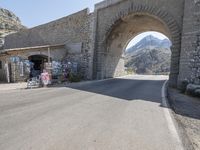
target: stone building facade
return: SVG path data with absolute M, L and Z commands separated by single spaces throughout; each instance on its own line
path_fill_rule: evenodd
M 4 50 L 1 53 L 0 59 L 10 57 L 10 55 L 22 55 L 22 54 L 11 53 L 15 50 L 16 52 L 23 48 L 33 47 L 33 49 L 26 50 L 26 53 L 32 52 L 37 46 L 54 45 L 64 45 L 64 48 L 56 52 L 58 53 L 66 51 L 66 55 L 62 59 L 66 58 L 74 62 L 78 62 L 80 66 L 80 72 L 85 79 L 99 79 L 113 77 L 122 75 L 124 72 L 124 62 L 122 55 L 124 49 L 132 38 L 140 33 L 147 31 L 155 31 L 160 32 L 167 36 L 172 42 L 171 72 L 170 73 L 170 85 L 172 86 L 181 88 L 182 83 L 186 80 L 200 85 L 199 77 L 200 78 L 200 30 L 200 0 L 150 0 L 106 0 L 95 5 L 94 12 L 91 13 L 86 9 L 71 15 L 37 27 L 18 32 L 18 33 L 7 36 L 5 40 Z M 7 63 L 4 59 L 3 63 Z
M 79 73 L 86 79 L 91 79 L 92 73 L 92 64 L 93 48 L 91 43 L 93 39 L 92 32 L 93 20 L 92 14 L 89 14 L 88 9 L 86 9 L 71 15 L 49 23 L 35 27 L 31 29 L 27 29 L 14 34 L 9 35 L 5 39 L 4 50 L 0 51 L 1 55 L 0 54 L 0 59 L 5 67 L 6 63 L 10 65 L 10 69 L 12 73 L 11 77 L 11 81 L 15 82 L 19 81 L 23 81 L 27 76 L 22 78 L 19 74 L 15 68 L 13 71 L 13 63 L 9 61 L 11 57 L 17 56 L 27 61 L 30 56 L 39 55 L 48 56 L 47 48 L 49 47 L 51 52 L 51 56 L 52 60 L 58 61 L 67 60 L 71 62 L 76 62 L 79 66 Z M 6 72 L 4 68 L 0 69 L 1 74 L 0 79 L 6 81 Z M 15 74 L 13 73 L 15 69 Z
M 190 1 L 186 0 L 185 3 L 184 15 L 183 20 L 182 40 L 181 45 L 181 50 L 180 67 L 179 80 L 181 81 L 185 79 L 187 79 L 191 82 L 195 83 L 196 84 L 200 84 L 200 36 L 200 0 L 196 0 Z

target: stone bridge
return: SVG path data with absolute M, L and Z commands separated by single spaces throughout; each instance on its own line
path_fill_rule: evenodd
M 144 0 L 111 0 L 109 1 L 103 2 L 97 5 L 95 11 L 97 19 L 96 20 L 96 30 L 95 53 L 95 64 L 94 71 L 97 78 L 101 78 L 117 76 L 121 74 L 123 69 L 124 64 L 123 58 L 121 58 L 123 51 L 131 39 L 142 32 L 149 31 L 157 31 L 162 33 L 170 39 L 172 43 L 171 51 L 172 51 L 171 63 L 170 82 L 171 86 L 180 86 L 182 81 L 186 79 L 193 80 L 200 75 L 198 70 L 200 66 L 198 65 L 199 57 L 197 53 L 199 50 L 198 40 L 200 31 L 200 23 L 198 18 L 200 18 L 200 6 L 195 1 L 183 0 Z
M 171 86 L 182 88 L 182 83 L 186 80 L 200 85 L 200 0 L 115 0 L 106 0 L 96 4 L 94 12 L 90 13 L 87 9 L 68 16 L 40 26 L 13 34 L 6 37 L 5 42 L 2 59 L 6 60 L 5 54 L 12 55 L 12 49 L 16 52 L 19 48 L 59 44 L 72 45 L 78 43 L 82 45 L 79 53 L 73 54 L 73 58 L 78 57 L 77 61 L 81 64 L 81 69 L 86 79 L 97 79 L 108 78 L 122 75 L 124 71 L 124 61 L 122 57 L 122 54 L 129 41 L 137 35 L 143 32 L 150 31 L 156 31 L 164 34 L 171 40 L 172 44 L 171 69 L 169 82 Z M 71 49 L 66 48 L 66 51 L 73 51 L 73 45 Z

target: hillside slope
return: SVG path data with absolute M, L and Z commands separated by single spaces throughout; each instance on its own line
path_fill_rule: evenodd
M 128 49 L 125 53 L 125 66 L 133 71 L 138 74 L 169 74 L 170 70 L 170 64 L 171 52 L 170 48 L 171 44 L 169 40 L 167 39 L 161 40 L 155 37 L 151 36 L 147 36 L 132 47 Z

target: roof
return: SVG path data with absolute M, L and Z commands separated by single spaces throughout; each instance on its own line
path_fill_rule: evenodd
M 60 47 L 64 48 L 65 46 L 65 44 L 58 44 L 56 45 L 45 45 L 41 46 L 27 47 L 20 48 L 6 49 L 0 50 L 0 54 L 2 54 L 15 51 L 19 51 L 34 50 L 42 50 L 50 48 L 50 49 L 55 48 L 62 48 Z

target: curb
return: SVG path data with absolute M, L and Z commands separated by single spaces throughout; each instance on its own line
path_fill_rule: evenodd
M 181 135 L 181 139 L 184 147 L 185 147 L 185 150 L 195 150 L 193 141 L 192 140 L 187 132 L 186 127 L 184 123 L 185 122 L 180 121 L 182 120 L 180 119 L 184 117 L 180 114 L 180 115 L 176 113 L 176 106 L 174 106 L 173 101 L 175 100 L 171 99 L 171 97 L 170 93 L 167 89 L 167 94 L 169 102 L 169 104 L 172 109 L 172 114 L 174 118 L 176 121 L 177 125 L 179 129 L 179 135 Z
M 166 81 L 165 82 L 162 87 L 162 94 L 161 92 L 162 100 L 162 105 L 164 108 L 163 112 L 164 110 L 165 117 L 168 123 L 168 128 L 173 138 L 176 143 L 176 145 L 175 150 L 185 150 L 185 147 L 184 149 L 183 144 L 180 137 L 178 130 L 177 131 L 178 124 L 175 119 L 173 115 L 172 109 L 171 108 L 169 104 L 169 102 L 167 96 L 167 88 L 168 80 Z
M 14 84 L 10 83 L 6 83 L 4 87 L 0 87 L 1 88 L 3 89 L 0 89 L 0 92 L 10 91 L 17 90 L 22 90 L 26 88 L 27 86 L 27 84 L 25 83 L 20 83 Z

